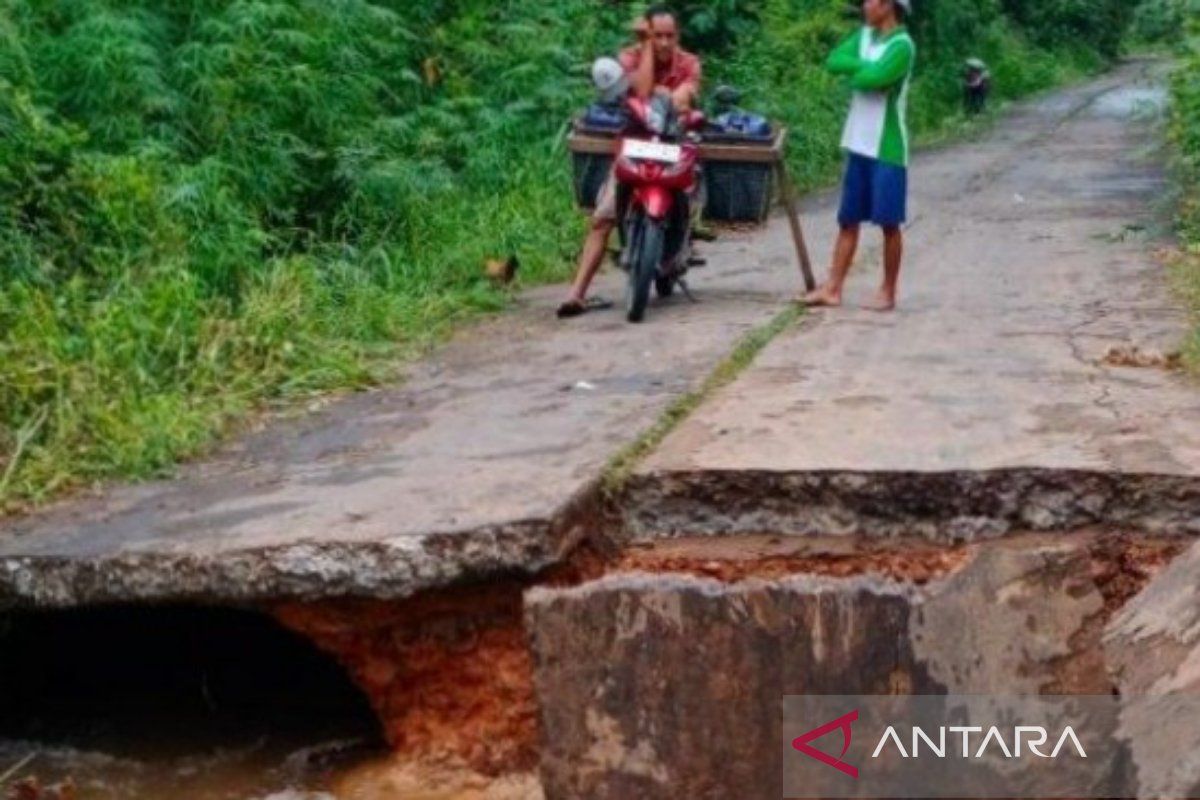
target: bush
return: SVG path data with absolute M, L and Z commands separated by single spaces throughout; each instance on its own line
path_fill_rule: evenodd
M 1175 270 L 1179 286 L 1192 311 L 1193 325 L 1184 353 L 1193 369 L 1200 370 L 1200 14 L 1188 14 L 1187 25 L 1181 26 L 1179 62 L 1171 81 L 1172 100 L 1170 130 L 1176 156 L 1176 171 L 1179 185 L 1178 230 L 1183 249 Z
M 414 351 L 466 316 L 501 307 L 506 299 L 477 278 L 482 260 L 519 251 L 526 281 L 564 277 L 583 227 L 571 203 L 561 137 L 564 120 L 590 97 L 586 76 L 591 58 L 620 48 L 640 2 L 579 0 L 173 0 L 0 0 L 0 345 L 0 503 L 40 499 L 63 487 L 112 475 L 147 476 L 198 450 L 239 416 L 262 404 L 377 380 L 397 355 Z M 680 0 L 686 42 L 704 53 L 710 84 L 730 80 L 747 90 L 747 103 L 785 120 L 793 129 L 792 162 L 802 187 L 821 183 L 836 167 L 846 88 L 819 68 L 828 49 L 849 29 L 844 0 Z M 1123 20 L 1114 1 L 922 0 L 915 26 L 922 53 L 913 103 L 915 128 L 929 132 L 956 120 L 960 60 L 969 53 L 989 59 L 1004 97 L 1038 89 L 1063 77 L 1063 64 L 1088 67 L 1114 51 Z
M 1200 248 L 1200 40 L 1200 22 L 1192 21 L 1192 42 L 1184 51 L 1171 82 L 1172 101 L 1171 134 L 1178 158 L 1178 171 L 1182 188 L 1179 222 L 1183 239 L 1194 248 Z
M 1115 56 L 1118 52 L 1137 4 L 1128 0 L 1001 0 L 1005 12 L 1038 43 L 1047 46 L 1076 46 L 1094 50 L 1107 57 Z
M 1162 42 L 1176 44 L 1184 41 L 1188 20 L 1200 14 L 1200 3 L 1195 0 L 1147 0 L 1136 7 L 1133 20 L 1132 32 L 1135 39 L 1141 42 L 1150 43 Z

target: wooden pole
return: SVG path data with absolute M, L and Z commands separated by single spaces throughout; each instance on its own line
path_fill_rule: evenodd
M 781 152 L 779 158 L 775 163 L 775 170 L 779 181 L 781 198 L 783 202 L 788 219 L 806 291 L 813 291 L 816 287 L 816 281 L 813 273 L 812 266 L 795 202 L 794 189 L 787 171 L 786 165 Z

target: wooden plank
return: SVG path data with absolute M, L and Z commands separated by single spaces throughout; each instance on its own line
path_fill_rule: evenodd
M 780 129 L 770 148 L 759 146 L 740 144 L 700 143 L 700 156 L 702 160 L 713 161 L 774 164 L 782 160 L 787 133 L 787 129 Z M 573 131 L 568 134 L 568 150 L 573 153 L 604 155 L 611 155 L 615 152 L 618 140 L 614 138 L 610 138 Z
M 750 163 L 777 163 L 782 160 L 788 132 L 786 128 L 780 128 L 769 149 L 761 146 L 738 144 L 702 143 L 700 147 L 701 158 L 705 160 Z
M 601 155 L 614 155 L 618 140 L 614 138 L 608 138 L 588 135 L 572 131 L 568 136 L 567 142 L 569 151 L 573 153 Z

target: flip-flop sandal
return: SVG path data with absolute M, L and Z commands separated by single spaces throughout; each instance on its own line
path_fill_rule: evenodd
M 566 319 L 578 317 L 591 311 L 607 309 L 613 306 L 613 302 L 598 298 L 592 298 L 582 302 L 575 300 L 568 301 L 559 306 L 557 313 L 558 319 Z

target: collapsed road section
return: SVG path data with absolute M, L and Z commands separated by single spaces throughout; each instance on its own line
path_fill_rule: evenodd
M 647 546 L 630 557 L 630 568 L 575 587 L 533 589 L 525 602 L 542 724 L 542 778 L 547 798 L 783 797 L 780 711 L 784 695 L 1039 695 L 1146 694 L 1200 689 L 1200 601 L 1195 580 L 1200 568 L 1200 546 L 1176 560 L 1185 541 L 1078 532 L 1067 535 L 1024 535 L 949 549 L 914 543 L 848 549 L 842 540 L 808 540 L 801 550 L 783 537 L 732 538 L 715 545 L 702 539 Z M 1161 796 L 1182 796 L 1200 780 L 1200 771 L 1192 765 L 1175 772 Z
M 308 418 L 274 423 L 170 481 L 101 491 L 4 524 L 0 530 L 0 606 L 28 611 L 170 603 L 246 610 L 296 634 L 350 677 L 390 747 L 408 759 L 459 763 L 483 777 L 539 771 L 546 797 L 778 797 L 778 703 L 785 692 L 1103 692 L 1195 688 L 1200 655 L 1195 534 L 1200 533 L 1200 392 L 1164 358 L 1151 367 L 1111 363 L 1112 347 L 1169 348 L 1185 324 L 1145 243 L 1120 233 L 1147 228 L 1151 199 L 1163 186 L 1161 166 L 1142 147 L 1150 123 L 1133 105 L 1157 94 L 1151 66 L 1133 63 L 1102 79 L 1021 107 L 981 140 L 918 159 L 910 295 L 888 319 L 849 309 L 810 315 L 775 338 L 744 372 L 708 398 L 694 395 L 734 342 L 778 315 L 794 285 L 786 227 L 776 223 L 762 239 L 732 236 L 712 251 L 700 303 L 672 302 L 640 329 L 598 313 L 565 327 L 552 319 L 554 293 L 532 293 L 515 313 L 471 329 L 416 368 L 405 385 L 345 399 Z M 644 457 L 606 485 L 605 469 L 647 431 Z M 699 407 L 670 432 L 655 423 L 689 396 Z

